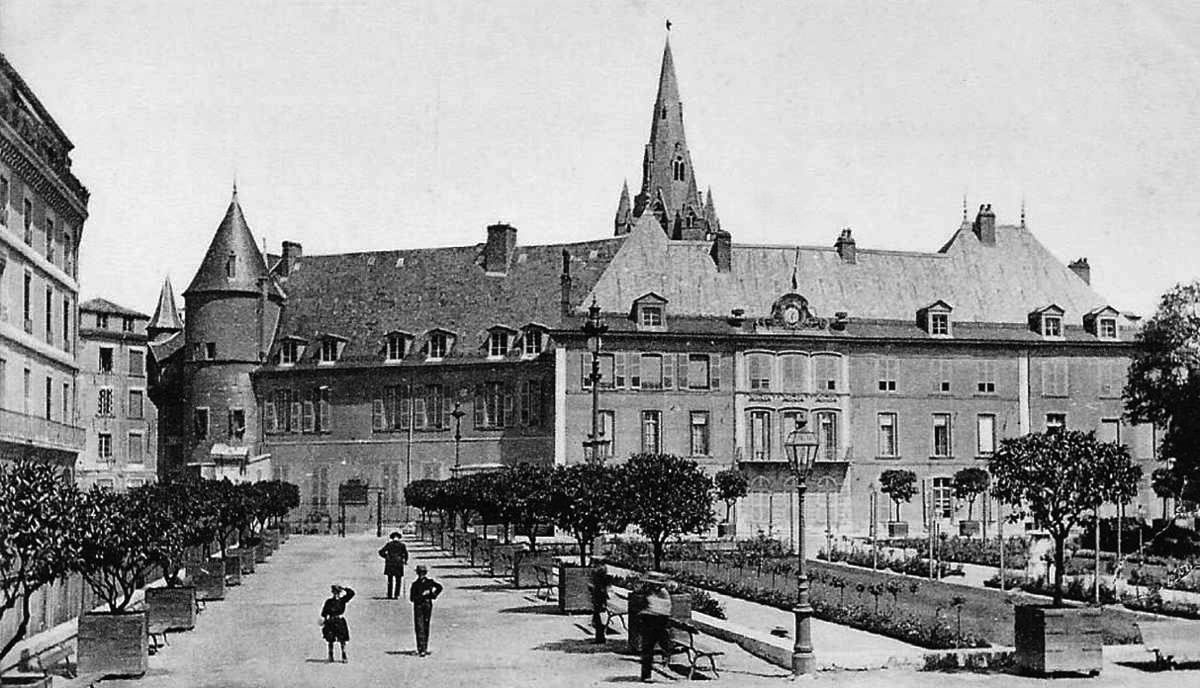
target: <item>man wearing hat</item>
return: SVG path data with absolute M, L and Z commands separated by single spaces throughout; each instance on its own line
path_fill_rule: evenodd
M 671 598 L 666 586 L 670 579 L 665 574 L 655 571 L 644 575 L 644 589 L 647 595 L 647 607 L 640 612 L 641 658 L 641 673 L 640 677 L 642 682 L 651 682 L 655 646 L 662 647 L 665 652 L 670 652 L 671 644 L 669 632 L 669 621 L 671 610 Z
M 413 605 L 413 614 L 418 656 L 424 657 L 428 655 L 428 640 L 433 601 L 443 592 L 443 586 L 438 582 L 427 576 L 428 570 L 425 565 L 417 565 L 415 569 L 417 577 L 410 587 L 410 600 Z
M 387 578 L 387 599 L 398 599 L 402 593 L 402 582 L 404 574 L 404 568 L 408 559 L 408 551 L 401 539 L 401 534 L 397 532 L 392 532 L 389 537 L 389 541 L 379 550 L 378 554 L 385 561 L 384 572 Z

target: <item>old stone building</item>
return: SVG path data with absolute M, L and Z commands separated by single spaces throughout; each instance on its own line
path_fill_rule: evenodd
M 147 396 L 147 326 L 150 316 L 96 297 L 80 304 L 78 397 L 82 425 L 87 430 L 85 446 L 76 465 L 77 482 L 85 489 L 94 486 L 121 491 L 154 481 L 157 475 L 156 409 Z
M 931 519 L 948 523 L 959 517 L 947 483 L 958 468 L 983 464 L 1000 439 L 1048 427 L 1086 428 L 1129 443 L 1141 461 L 1153 459 L 1152 432 L 1120 424 L 1120 389 L 1137 320 L 1110 307 L 1090 286 L 1086 260 L 1064 266 L 1037 241 L 1025 223 L 998 225 L 990 206 L 951 222 L 947 244 L 930 253 L 860 249 L 851 229 L 830 230 L 830 246 L 739 245 L 718 220 L 710 191 L 702 202 L 687 141 L 670 45 L 663 54 L 640 190 L 633 200 L 623 187 L 611 237 L 548 245 L 522 246 L 516 228 L 496 223 L 471 246 L 308 256 L 297 243 L 284 242 L 279 255 L 261 256 L 235 196 L 185 297 L 187 321 L 150 333 L 163 417 L 163 453 L 179 465 L 222 467 L 250 479 L 266 471 L 300 485 L 306 508 L 331 509 L 340 484 L 355 478 L 371 484 L 383 506 L 395 508 L 408 481 L 530 460 L 563 464 L 582 461 L 592 418 L 591 357 L 581 325 L 593 300 L 609 326 L 600 351 L 599 413 L 606 453 L 616 460 L 644 450 L 688 455 L 711 471 L 738 466 L 752 476 L 753 493 L 737 510 L 738 533 L 794 538 L 794 485 L 786 469 L 783 442 L 799 416 L 808 419 L 821 440 L 808 523 L 862 532 L 873 518 L 867 507 L 882 469 L 905 466 L 919 474 Z M 918 530 L 924 522 L 919 502 L 905 514 Z M 886 503 L 874 520 L 887 520 Z
M 87 213 L 89 193 L 70 170 L 72 144 L 30 88 L 4 56 L 0 54 L 0 461 L 30 455 L 71 468 L 84 444 L 84 432 L 76 420 L 76 361 L 78 285 L 77 251 Z

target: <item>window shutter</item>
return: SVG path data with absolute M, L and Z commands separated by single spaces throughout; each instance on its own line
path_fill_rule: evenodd
M 580 357 L 581 388 L 590 389 L 589 372 L 590 374 L 590 354 L 587 352 L 581 352 Z
M 663 374 L 662 385 L 664 389 L 673 389 L 674 385 L 674 380 L 675 356 L 669 354 L 665 354 L 661 356 L 662 364 L 662 368 Z
M 373 430 L 377 432 L 385 430 L 385 411 L 383 398 L 374 398 L 372 408 L 372 418 Z
M 441 429 L 451 429 L 453 423 L 453 419 L 451 414 L 452 406 L 450 399 L 443 395 L 440 396 L 441 408 Z
M 274 401 L 269 398 L 264 403 L 263 411 L 264 417 L 264 424 L 266 432 L 277 432 L 277 421 Z
M 305 401 L 302 405 L 302 432 L 312 432 L 314 429 L 314 407 L 312 401 Z
M 514 402 L 512 385 L 506 385 L 504 389 L 504 410 L 503 427 L 513 427 L 515 423 Z
M 227 411 L 227 436 L 231 438 L 234 436 L 234 415 L 231 409 Z
M 636 353 L 628 353 L 629 385 L 630 389 L 640 389 L 641 382 L 640 379 L 640 354 Z
M 414 430 L 426 429 L 426 407 L 425 398 L 418 396 L 414 396 L 411 401 L 412 407 L 412 421 Z
M 710 388 L 714 390 L 720 389 L 721 369 L 721 356 L 718 354 L 711 355 L 709 360 L 710 366 Z
M 518 403 L 519 403 L 520 423 L 523 427 L 531 425 L 532 402 L 532 394 L 531 381 L 526 380 L 521 383 Z
M 619 352 L 614 355 L 614 364 L 615 376 L 614 387 L 618 389 L 624 388 L 626 384 L 626 354 L 623 352 Z
M 292 431 L 295 432 L 300 431 L 301 427 L 301 403 L 298 401 L 292 401 L 290 410 L 291 420 L 290 426 Z M 293 400 L 295 397 L 293 394 Z
M 412 426 L 412 415 L 411 400 L 406 391 L 397 388 L 397 395 L 399 402 L 397 405 L 397 413 L 399 414 L 398 423 L 398 428 L 406 430 Z
M 485 426 L 484 403 L 484 393 L 482 385 L 476 385 L 474 392 L 473 406 L 474 424 L 475 428 L 481 428 Z
M 677 355 L 676 381 L 679 389 L 684 390 L 689 389 L 689 356 L 685 352 Z
M 321 431 L 330 431 L 332 428 L 332 418 L 330 398 L 330 390 L 327 388 L 322 388 L 320 392 L 320 403 Z

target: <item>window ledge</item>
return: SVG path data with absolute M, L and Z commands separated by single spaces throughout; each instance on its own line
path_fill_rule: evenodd
M 876 460 L 887 461 L 897 461 L 902 459 L 902 457 L 898 455 L 876 455 L 875 458 Z
M 932 461 L 950 461 L 955 460 L 956 457 L 953 455 L 932 455 L 928 458 Z
M 975 457 L 976 460 L 989 460 L 994 457 L 994 453 L 992 454 L 977 454 Z

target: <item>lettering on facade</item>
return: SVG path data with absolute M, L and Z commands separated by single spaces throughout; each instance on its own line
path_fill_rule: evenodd
M 747 396 L 747 401 L 752 402 L 775 403 L 786 403 L 790 402 L 812 404 L 836 404 L 840 402 L 839 396 L 835 394 L 817 393 L 752 393 Z

